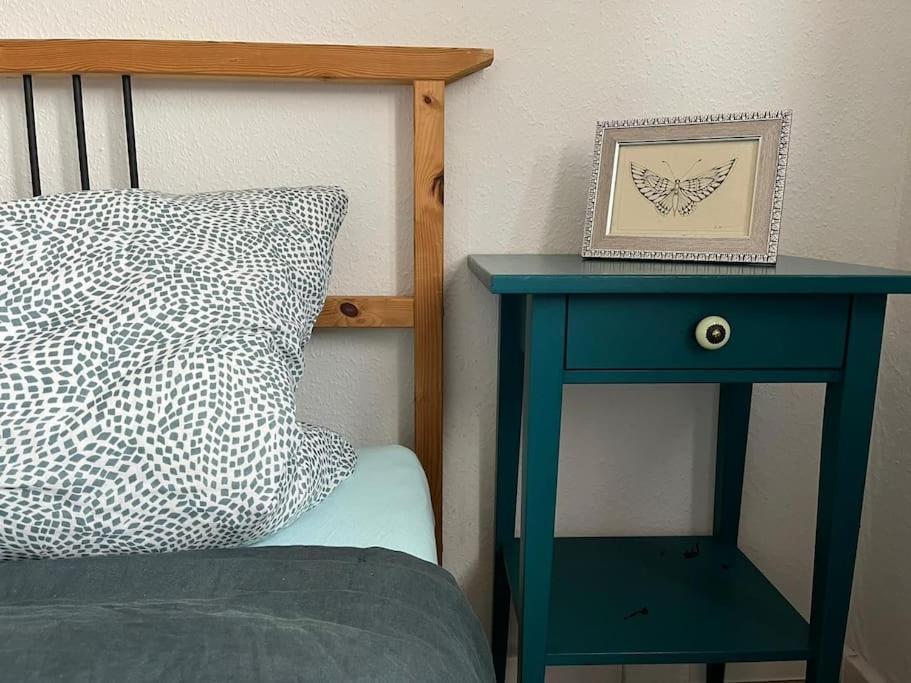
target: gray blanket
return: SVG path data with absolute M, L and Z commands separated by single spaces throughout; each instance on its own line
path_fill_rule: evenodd
M 395 681 L 451 681 L 461 683 L 494 680 L 486 640 L 471 609 L 451 576 L 443 569 L 401 553 L 384 550 L 311 547 L 266 547 L 150 555 L 0 563 L 0 678 L 13 681 Z

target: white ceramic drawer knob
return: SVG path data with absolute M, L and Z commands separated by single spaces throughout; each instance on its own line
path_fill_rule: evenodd
M 727 320 L 719 316 L 709 316 L 702 319 L 697 325 L 695 331 L 695 336 L 696 340 L 701 347 L 708 350 L 716 350 L 725 346 L 729 341 L 731 334 L 731 327 Z

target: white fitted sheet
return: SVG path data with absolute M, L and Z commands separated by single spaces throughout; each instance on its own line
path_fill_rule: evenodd
M 415 454 L 404 446 L 392 445 L 359 449 L 355 471 L 323 501 L 286 527 L 252 544 L 258 546 L 310 545 L 352 547 L 381 547 L 404 552 L 436 564 L 437 555 L 434 531 L 434 519 L 426 477 Z

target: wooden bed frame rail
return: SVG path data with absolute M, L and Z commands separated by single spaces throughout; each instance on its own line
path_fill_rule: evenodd
M 317 322 L 318 327 L 369 327 L 414 328 L 415 449 L 428 478 L 435 517 L 438 552 L 442 558 L 443 254 L 444 97 L 445 85 L 489 66 L 493 60 L 493 50 L 465 48 L 324 45 L 224 42 L 127 40 L 0 40 L 0 75 L 23 76 L 33 188 L 40 195 L 31 77 L 40 74 L 72 74 L 83 185 L 89 185 L 85 157 L 80 74 L 109 74 L 123 77 L 127 141 L 130 152 L 131 184 L 138 185 L 132 124 L 131 75 L 155 76 L 289 78 L 384 84 L 411 84 L 413 89 L 414 296 L 330 296 Z

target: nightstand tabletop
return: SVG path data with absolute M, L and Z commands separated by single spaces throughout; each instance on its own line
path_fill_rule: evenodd
M 471 255 L 468 265 L 481 282 L 494 294 L 659 293 L 727 293 L 740 294 L 803 293 L 824 294 L 828 293 L 859 294 L 911 293 L 911 272 L 877 267 L 790 256 L 780 256 L 776 265 L 768 266 L 703 263 L 600 260 L 585 259 L 575 254 L 503 254 L 499 255 Z

